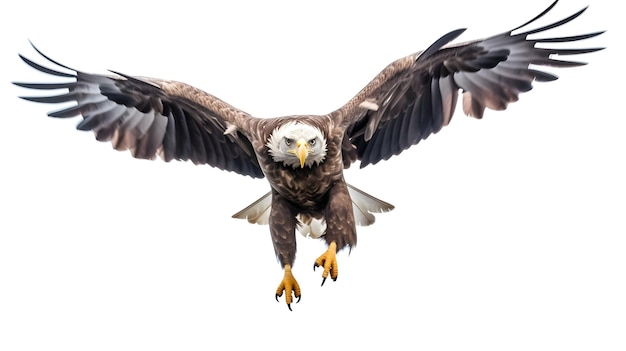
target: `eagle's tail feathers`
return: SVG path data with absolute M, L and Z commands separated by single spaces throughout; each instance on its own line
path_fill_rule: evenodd
M 367 226 L 373 224 L 375 221 L 375 216 L 371 213 L 378 213 L 387 212 L 393 210 L 394 206 L 367 193 L 349 184 L 347 184 L 348 189 L 352 200 L 353 210 L 356 224 L 362 226 Z
M 231 217 L 241 219 L 247 219 L 249 223 L 254 223 L 262 225 L 269 224 L 269 218 L 271 207 L 272 199 L 271 192 L 268 192 L 260 198 L 245 208 L 238 212 Z
M 352 201 L 355 223 L 360 226 L 367 226 L 372 224 L 376 221 L 373 213 L 379 213 L 391 211 L 394 206 L 367 193 L 347 183 L 347 185 Z M 271 192 L 268 192 L 250 205 L 233 215 L 232 218 L 245 219 L 249 222 L 263 225 L 268 224 L 272 201 Z

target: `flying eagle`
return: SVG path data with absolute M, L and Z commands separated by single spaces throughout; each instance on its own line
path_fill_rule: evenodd
M 460 90 L 464 114 L 481 119 L 486 108 L 503 111 L 510 102 L 517 101 L 519 93 L 531 90 L 533 81 L 556 81 L 556 75 L 538 70 L 537 66 L 571 67 L 585 64 L 579 61 L 555 60 L 554 56 L 590 53 L 603 48 L 568 49 L 536 47 L 536 44 L 569 43 L 598 36 L 600 32 L 572 36 L 532 39 L 528 37 L 568 23 L 583 13 L 583 9 L 564 19 L 536 29 L 522 30 L 555 7 L 557 0 L 535 18 L 512 30 L 483 39 L 459 44 L 448 44 L 465 30 L 459 29 L 445 34 L 425 50 L 399 59 L 390 64 L 344 106 L 326 115 L 302 115 L 273 118 L 256 118 L 201 90 L 181 82 L 134 76 L 112 71 L 110 76 L 82 72 L 56 62 L 34 48 L 53 68 L 45 67 L 21 55 L 22 61 L 41 72 L 71 80 L 58 83 L 13 83 L 21 87 L 38 90 L 66 89 L 61 95 L 26 97 L 22 99 L 44 103 L 77 102 L 73 106 L 49 113 L 50 117 L 63 118 L 83 116 L 76 129 L 93 131 L 98 141 L 110 141 L 116 150 L 130 150 L 134 158 L 191 161 L 248 176 L 267 179 L 272 190 L 263 197 L 233 216 L 254 223 L 268 223 L 276 255 L 285 273 L 276 291 L 276 299 L 284 294 L 289 310 L 294 297 L 300 300 L 301 290 L 291 271 L 296 255 L 296 229 L 306 236 L 324 239 L 329 248 L 314 262 L 314 267 L 323 267 L 322 286 L 329 275 L 335 281 L 338 274 L 336 251 L 355 246 L 357 242 L 356 225 L 368 225 L 374 222 L 373 213 L 392 210 L 393 206 L 347 184 L 342 171 L 358 160 L 361 168 L 399 154 L 450 123 Z

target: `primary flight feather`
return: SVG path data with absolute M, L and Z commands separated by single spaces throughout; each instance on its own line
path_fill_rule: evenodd
M 39 90 L 65 90 L 57 95 L 22 98 L 35 102 L 50 103 L 77 102 L 72 106 L 48 114 L 52 117 L 62 118 L 83 116 L 76 129 L 93 131 L 98 141 L 110 141 L 116 150 L 130 150 L 134 157 L 147 159 L 186 160 L 257 178 L 267 178 L 271 191 L 232 217 L 269 225 L 276 256 L 285 271 L 276 293 L 276 299 L 284 293 L 289 310 L 294 296 L 300 299 L 301 291 L 291 271 L 296 253 L 295 229 L 307 236 L 324 238 L 329 249 L 315 261 L 314 267 L 323 266 L 322 285 L 327 277 L 338 278 L 336 251 L 357 245 L 356 225 L 368 225 L 374 222 L 373 213 L 392 210 L 393 206 L 345 183 L 342 171 L 358 160 L 362 168 L 397 155 L 450 123 L 460 92 L 464 114 L 481 119 L 485 109 L 504 110 L 510 102 L 517 101 L 519 94 L 531 90 L 533 81 L 551 81 L 558 78 L 553 74 L 538 70 L 539 66 L 568 67 L 585 64 L 555 57 L 593 52 L 602 48 L 564 49 L 537 48 L 538 43 L 570 43 L 594 37 L 603 32 L 531 40 L 527 37 L 568 23 L 583 13 L 583 9 L 564 19 L 539 28 L 523 31 L 526 27 L 547 13 L 556 5 L 556 1 L 535 18 L 512 30 L 484 39 L 450 45 L 465 29 L 455 30 L 441 37 L 425 50 L 393 61 L 353 98 L 337 110 L 325 115 L 302 115 L 273 118 L 256 118 L 201 90 L 181 82 L 143 77 L 136 77 L 117 72 L 110 76 L 82 72 L 56 62 L 36 49 L 41 56 L 56 68 L 49 68 L 20 55 L 27 64 L 41 72 L 71 80 L 59 83 L 13 83 L 24 88 Z

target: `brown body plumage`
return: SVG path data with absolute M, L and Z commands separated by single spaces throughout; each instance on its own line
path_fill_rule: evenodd
M 276 168 L 276 163 L 270 157 L 259 157 L 259 163 L 271 187 L 272 200 L 269 224 L 275 251 L 281 264 L 294 264 L 296 251 L 295 231 L 297 223 L 296 218 L 299 214 L 313 218 L 325 218 L 327 229 L 324 236 L 327 242 L 336 241 L 339 248 L 356 245 L 356 229 L 353 218 L 351 202 L 343 177 L 343 164 L 341 156 L 342 132 L 327 116 L 296 116 L 282 118 L 257 120 L 258 125 L 251 129 L 254 132 L 247 136 L 251 141 L 257 155 L 268 155 L 266 143 L 272 131 L 292 119 L 297 119 L 322 131 L 327 143 L 326 160 L 315 167 L 305 167 L 295 168 L 284 166 Z M 343 230 L 345 226 L 337 226 L 336 222 L 348 223 L 348 230 Z M 338 201 L 342 206 L 332 204 Z
M 52 69 L 40 65 L 20 55 L 27 64 L 44 73 L 71 79 L 63 83 L 14 83 L 25 88 L 46 90 L 67 89 L 63 94 L 44 97 L 24 97 L 30 101 L 50 103 L 74 101 L 78 104 L 48 115 L 61 118 L 83 115 L 77 129 L 92 130 L 99 141 L 111 141 L 116 150 L 131 150 L 133 157 L 153 159 L 158 155 L 165 160 L 187 160 L 258 178 L 266 177 L 271 189 L 268 194 L 234 216 L 258 223 L 269 223 L 276 254 L 285 270 L 285 276 L 276 292 L 279 297 L 285 290 L 287 305 L 292 301 L 291 291 L 299 298 L 300 290 L 291 272 L 296 250 L 295 228 L 314 237 L 321 235 L 329 245 L 329 250 L 316 261 L 316 265 L 324 267 L 323 277 L 337 277 L 336 251 L 356 244 L 356 224 L 368 225 L 375 221 L 371 212 L 389 211 L 392 206 L 346 184 L 342 171 L 358 160 L 361 167 L 388 159 L 440 130 L 451 121 L 460 90 L 463 95 L 463 112 L 481 119 L 485 108 L 500 110 L 518 99 L 519 93 L 529 91 L 534 81 L 553 81 L 557 76 L 537 70 L 537 66 L 571 67 L 584 63 L 558 60 L 554 56 L 588 53 L 601 49 L 557 49 L 535 48 L 536 44 L 573 42 L 598 36 L 601 32 L 564 37 L 533 39 L 527 37 L 565 24 L 578 17 L 585 9 L 553 24 L 524 32 L 520 30 L 547 13 L 556 3 L 520 27 L 485 39 L 454 45 L 447 45 L 462 33 L 463 29 L 453 31 L 443 36 L 424 51 L 400 59 L 390 64 L 353 98 L 338 110 L 322 116 L 295 116 L 267 119 L 256 118 L 207 93 L 183 83 L 158 79 L 133 77 L 116 72 L 111 76 L 84 73 L 55 62 L 37 50 L 44 58 L 60 68 Z

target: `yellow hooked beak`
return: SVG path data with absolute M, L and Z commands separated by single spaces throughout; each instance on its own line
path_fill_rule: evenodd
M 297 141 L 296 148 L 294 151 L 295 154 L 298 158 L 300 160 L 301 168 L 304 168 L 306 157 L 307 159 L 308 153 L 308 144 L 305 140 L 301 139 Z

